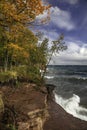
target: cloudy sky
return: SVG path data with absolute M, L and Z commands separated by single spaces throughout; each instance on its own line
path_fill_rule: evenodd
M 45 33 L 45 35 L 51 40 L 53 40 L 59 37 L 57 36 L 62 33 L 64 34 L 64 39 L 66 44 L 68 48 L 66 51 L 62 52 L 59 53 L 54 56 L 52 62 L 51 60 L 51 64 L 62 65 L 87 65 L 87 0 L 48 0 L 48 1 L 52 6 L 50 10 L 50 12 L 51 18 L 49 23 L 39 27 L 40 30 Z M 44 14 L 39 16 L 39 17 L 37 18 L 42 19 L 47 16 L 47 13 L 45 11 Z

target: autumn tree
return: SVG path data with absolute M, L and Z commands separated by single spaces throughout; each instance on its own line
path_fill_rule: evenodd
M 19 45 L 21 43 L 17 43 L 19 38 L 22 39 L 23 33 L 24 31 L 24 34 L 26 29 L 28 33 L 28 30 L 25 28 L 28 26 L 35 20 L 36 16 L 42 13 L 44 13 L 42 12 L 50 7 L 48 6 L 44 6 L 41 0 L 32 0 L 34 1 L 30 0 L 1 0 L 0 3 L 0 25 L 4 30 L 4 36 L 7 41 L 5 48 L 6 52 L 5 63 L 5 70 L 7 70 L 8 62 L 8 57 L 9 57 L 8 55 L 9 51 L 8 53 L 9 48 L 11 49 L 12 47 L 12 50 L 16 50 L 16 48 L 19 52 L 22 51 L 23 47 L 22 49 Z M 25 51 L 24 54 L 25 56 Z M 27 53 L 26 56 L 28 55 Z M 17 45 L 14 45 L 15 44 Z
M 38 36 L 35 36 L 34 34 L 29 28 L 35 21 L 36 16 L 43 13 L 45 10 L 48 11 L 48 14 L 47 19 L 49 19 L 49 11 L 50 6 L 46 4 L 46 5 L 40 0 L 0 0 L 0 55 L 0 72 L 1 70 L 0 77 L 0 81 L 8 81 L 11 79 L 24 79 L 28 81 L 28 80 L 35 81 L 43 79 L 44 75 L 46 71 L 46 68 L 50 61 L 52 57 L 52 56 L 55 52 L 59 52 L 59 50 L 64 50 L 64 46 L 62 43 L 63 37 L 61 36 L 56 40 L 51 42 L 51 47 L 49 47 L 49 41 L 47 38 L 43 40 L 39 45 L 38 40 Z M 40 72 L 40 70 L 44 70 L 43 76 Z M 40 22 L 44 23 L 42 22 L 47 20 L 46 19 L 45 18 L 44 20 Z
M 36 36 L 29 30 L 29 26 L 35 21 L 36 16 L 43 13 L 45 9 L 46 10 L 49 10 L 49 4 L 48 6 L 44 5 L 42 1 L 40 0 L 0 0 L 0 54 L 1 52 L 0 59 L 0 70 L 6 72 L 13 69 L 14 67 L 18 67 L 23 65 L 26 66 L 34 66 L 38 63 L 37 62 L 34 57 L 34 55 L 37 55 L 38 50 L 37 46 L 38 40 Z

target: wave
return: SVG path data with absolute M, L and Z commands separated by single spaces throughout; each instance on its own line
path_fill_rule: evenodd
M 74 116 L 75 117 L 85 121 L 87 121 L 87 109 L 81 106 L 80 105 L 80 97 L 77 95 L 73 94 L 73 97 L 69 98 L 70 99 L 66 99 L 62 98 L 59 94 L 58 96 L 54 91 L 55 102 L 61 106 L 66 112 Z
M 46 79 L 53 79 L 55 77 L 53 76 L 45 76 Z
M 72 76 L 68 77 L 65 77 L 64 79 L 74 83 L 77 83 L 75 82 L 82 83 L 80 82 L 86 83 L 87 81 L 87 77 L 79 76 Z
M 80 76 L 76 75 L 78 76 L 71 76 L 67 78 L 74 79 L 83 80 L 87 80 L 87 75 L 86 77 L 84 76 Z
M 59 78 L 57 79 L 61 78 L 67 80 L 65 79 L 73 80 L 77 80 L 86 81 L 87 80 L 87 76 L 83 76 L 75 75 L 50 75 L 52 76 L 48 75 L 50 76 L 47 75 L 44 77 L 48 79 Z
M 83 82 L 85 82 L 83 81 L 87 82 L 87 77 L 77 76 L 63 76 L 60 78 L 67 80 L 75 82 L 76 81 L 81 82 L 79 81 Z

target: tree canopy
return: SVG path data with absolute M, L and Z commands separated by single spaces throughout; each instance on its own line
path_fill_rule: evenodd
M 17 80 L 19 79 L 32 80 L 36 81 L 37 79 L 39 80 L 41 79 L 41 75 L 40 70 L 46 68 L 49 53 L 48 48 L 48 44 L 49 40 L 48 39 L 44 39 L 41 44 L 38 44 L 38 37 L 31 31 L 29 27 L 35 20 L 36 16 L 43 13 L 46 10 L 49 12 L 50 5 L 46 5 L 40 0 L 0 0 L 0 82 L 8 82 L 8 81 L 16 79 Z M 50 49 L 53 55 L 53 53 L 56 49 L 57 52 L 59 48 L 57 46 L 58 43 L 60 43 L 60 39 L 59 41 L 51 42 L 53 43 L 51 48 Z

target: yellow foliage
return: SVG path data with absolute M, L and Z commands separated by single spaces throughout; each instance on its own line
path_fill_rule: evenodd
M 10 49 L 11 49 L 18 51 L 16 50 L 21 51 L 24 49 L 16 44 L 12 43 L 10 43 L 7 47 Z
M 9 71 L 9 73 L 14 79 L 16 77 L 17 79 L 17 72 L 15 71 Z
M 23 53 L 23 55 L 25 58 L 29 58 L 29 52 L 28 54 L 25 50 Z
M 31 25 L 32 21 L 33 23 L 35 19 L 38 15 L 43 13 L 45 11 L 43 10 L 48 10 L 48 16 L 49 14 L 49 10 L 50 6 L 46 4 L 47 5 L 44 5 L 43 0 L 0 0 L 0 25 L 3 29 L 4 30 L 4 34 L 1 38 L 3 46 L 2 45 L 3 56 L 1 57 L 2 63 L 4 67 L 4 70 L 6 70 L 12 67 L 12 65 L 15 66 L 24 64 L 23 65 L 27 64 L 27 65 L 31 64 L 31 62 L 37 63 L 37 58 L 35 62 L 35 58 L 37 54 L 37 47 L 38 39 L 29 29 L 29 25 Z M 42 21 L 40 22 L 44 22 L 47 20 L 45 19 Z
M 45 6 L 41 0 L 24 0 L 26 1 L 20 0 L 15 0 L 15 2 L 13 1 L 5 0 L 1 1 L 3 0 L 0 1 L 0 8 L 1 6 L 0 11 L 2 13 L 2 17 L 1 19 L 3 20 L 4 24 L 8 24 L 6 23 L 12 24 L 16 21 L 17 22 L 21 22 L 19 23 L 25 24 L 33 21 L 37 15 L 41 14 L 45 11 L 43 10 L 47 10 L 51 7 L 48 5 L 49 6 Z

